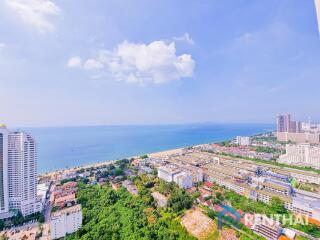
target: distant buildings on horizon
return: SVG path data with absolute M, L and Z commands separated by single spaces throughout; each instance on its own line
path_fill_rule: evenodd
M 302 131 L 302 125 L 300 121 L 293 121 L 290 114 L 286 114 L 282 115 L 278 115 L 277 118 L 277 132 L 281 132 L 296 133 L 301 133 Z
M 320 169 L 320 146 L 313 146 L 307 143 L 304 143 L 300 144 L 287 144 L 286 147 L 286 154 L 280 156 L 279 161 L 281 163 L 297 165 L 302 166 L 308 166 L 313 167 L 317 169 Z
M 235 143 L 238 145 L 245 146 L 249 146 L 251 145 L 251 141 L 250 137 L 246 136 L 237 136 L 235 140 Z
M 277 127 L 277 139 L 280 141 L 287 142 L 292 141 L 290 142 L 301 143 L 320 144 L 320 125 L 314 124 L 310 122 L 312 121 L 307 122 L 293 121 L 290 114 L 284 114 L 282 115 L 278 115 L 276 119 Z

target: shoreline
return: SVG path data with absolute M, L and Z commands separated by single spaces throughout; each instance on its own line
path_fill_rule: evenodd
M 64 168 L 44 173 L 38 174 L 38 178 L 49 177 L 59 174 L 71 172 L 83 169 L 95 168 L 109 165 L 114 163 L 120 159 L 116 160 L 110 160 L 102 162 L 91 163 L 86 165 L 81 166 L 77 166 L 68 168 Z M 145 153 L 150 157 L 162 157 L 168 155 L 177 153 L 181 153 L 184 148 L 187 148 L 185 147 L 180 147 L 182 148 L 170 149 L 157 152 Z M 126 157 L 126 159 L 137 158 L 140 156 L 129 156 L 131 157 Z M 201 146 L 202 144 L 198 145 L 194 145 L 197 146 Z
M 38 178 L 47 177 L 48 177 L 59 174 L 66 173 L 83 169 L 95 168 L 112 164 L 113 164 L 120 159 L 114 160 L 115 159 L 111 160 L 107 160 L 102 162 L 90 163 L 82 166 L 78 166 L 66 168 L 59 169 L 44 173 L 38 174 Z M 158 152 L 154 152 L 146 153 L 149 157 L 155 157 L 153 158 L 159 157 L 163 157 L 169 155 L 180 153 L 181 153 L 184 148 L 192 147 L 196 147 L 211 143 L 210 141 L 209 143 L 205 143 L 189 146 L 185 146 L 177 148 L 164 150 Z M 258 133 L 250 136 L 251 137 L 258 136 L 262 134 L 268 133 L 273 131 L 268 130 L 268 131 Z M 137 156 L 131 156 L 125 157 L 123 158 L 129 159 L 134 158 L 138 158 L 139 156 L 135 155 Z M 233 139 L 227 139 L 224 141 L 230 141 Z M 222 141 L 218 141 L 216 142 L 211 142 L 213 143 L 217 143 Z

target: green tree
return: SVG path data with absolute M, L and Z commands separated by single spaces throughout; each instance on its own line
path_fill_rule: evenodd
M 2 220 L 0 220 L 0 231 L 2 231 L 3 230 L 5 226 L 5 222 Z
M 123 171 L 121 168 L 116 168 L 114 172 L 114 173 L 115 176 L 119 176 L 123 175 L 124 172 Z
M 278 214 L 286 214 L 287 212 L 287 210 L 285 209 L 283 201 L 280 198 L 276 197 L 272 197 L 269 204 L 271 209 L 272 209 L 272 211 Z

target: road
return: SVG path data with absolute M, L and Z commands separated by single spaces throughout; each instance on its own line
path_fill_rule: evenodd
M 50 227 L 50 219 L 52 208 L 52 206 L 50 202 L 52 192 L 53 192 L 54 185 L 51 185 L 49 191 L 49 196 L 47 200 L 46 201 L 45 206 L 45 210 L 44 214 L 45 218 L 45 221 L 42 226 L 43 228 L 43 233 L 41 239 L 42 240 L 50 240 L 50 231 L 49 233 Z

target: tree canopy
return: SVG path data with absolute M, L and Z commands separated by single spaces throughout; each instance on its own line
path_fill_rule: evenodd
M 146 189 L 144 193 L 134 196 L 122 188 L 117 191 L 108 186 L 89 186 L 84 184 L 80 184 L 77 196 L 79 202 L 82 205 L 84 218 L 82 227 L 78 232 L 67 237 L 68 240 L 103 240 L 107 239 L 118 240 L 124 239 L 128 240 L 145 239 L 167 239 L 172 240 L 193 239 L 175 218 L 168 213 L 164 216 L 157 209 L 153 207 L 153 201 L 146 201 L 145 196 L 149 197 L 149 193 Z

